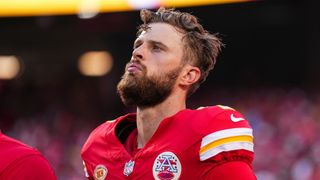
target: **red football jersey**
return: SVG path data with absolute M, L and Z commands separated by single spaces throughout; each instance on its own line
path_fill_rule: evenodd
M 200 108 L 196 110 L 183 110 L 174 115 L 163 120 L 154 134 L 144 147 L 135 153 L 129 153 L 124 145 L 125 139 L 121 138 L 120 134 L 128 129 L 131 133 L 135 127 L 131 124 L 135 124 L 135 114 L 130 114 L 120 117 L 113 121 L 108 121 L 96 128 L 91 134 L 82 149 L 81 155 L 84 161 L 86 174 L 89 179 L 96 179 L 100 180 L 107 179 L 170 179 L 174 180 L 179 179 L 211 179 L 214 175 L 213 170 L 229 162 L 242 162 L 247 166 L 250 171 L 249 173 L 254 177 L 252 169 L 253 153 L 253 138 L 252 129 L 246 119 L 238 112 L 231 108 L 224 106 L 215 106 L 211 107 Z M 136 141 L 136 138 L 130 138 L 127 140 Z
M 44 180 L 42 179 L 51 180 L 56 180 L 56 177 L 51 167 L 46 159 L 36 150 L 16 140 L 11 138 L 4 135 L 0 131 L 0 180 L 15 180 L 19 179 L 34 180 Z

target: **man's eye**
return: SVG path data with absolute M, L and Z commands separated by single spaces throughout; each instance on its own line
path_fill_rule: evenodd
M 153 46 L 153 50 L 160 50 L 162 49 L 158 46 Z
M 133 47 L 133 51 L 134 50 L 139 47 L 138 45 L 134 45 Z

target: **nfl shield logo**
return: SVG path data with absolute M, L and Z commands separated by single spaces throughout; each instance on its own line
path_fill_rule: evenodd
M 124 171 L 123 170 L 124 175 L 128 176 L 133 172 L 134 164 L 135 162 L 131 160 L 125 164 Z

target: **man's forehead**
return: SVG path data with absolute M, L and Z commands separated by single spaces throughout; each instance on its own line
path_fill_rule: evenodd
M 177 31 L 177 29 L 173 26 L 166 23 L 152 23 L 148 25 L 146 29 L 141 32 L 137 38 L 137 40 L 149 39 L 156 40 L 160 41 L 160 40 L 164 41 L 169 40 L 181 41 L 181 39 L 183 35 L 181 32 Z

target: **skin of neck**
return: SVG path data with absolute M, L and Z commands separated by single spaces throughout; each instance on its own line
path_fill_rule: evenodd
M 185 93 L 180 92 L 179 90 L 177 91 L 173 91 L 173 93 L 166 99 L 161 103 L 155 106 L 151 107 L 137 107 L 137 125 L 138 135 L 137 140 L 138 144 L 138 148 L 142 148 L 150 139 L 153 135 L 159 126 L 162 120 L 168 117 L 172 116 L 178 112 L 184 109 L 186 109 L 186 98 Z

